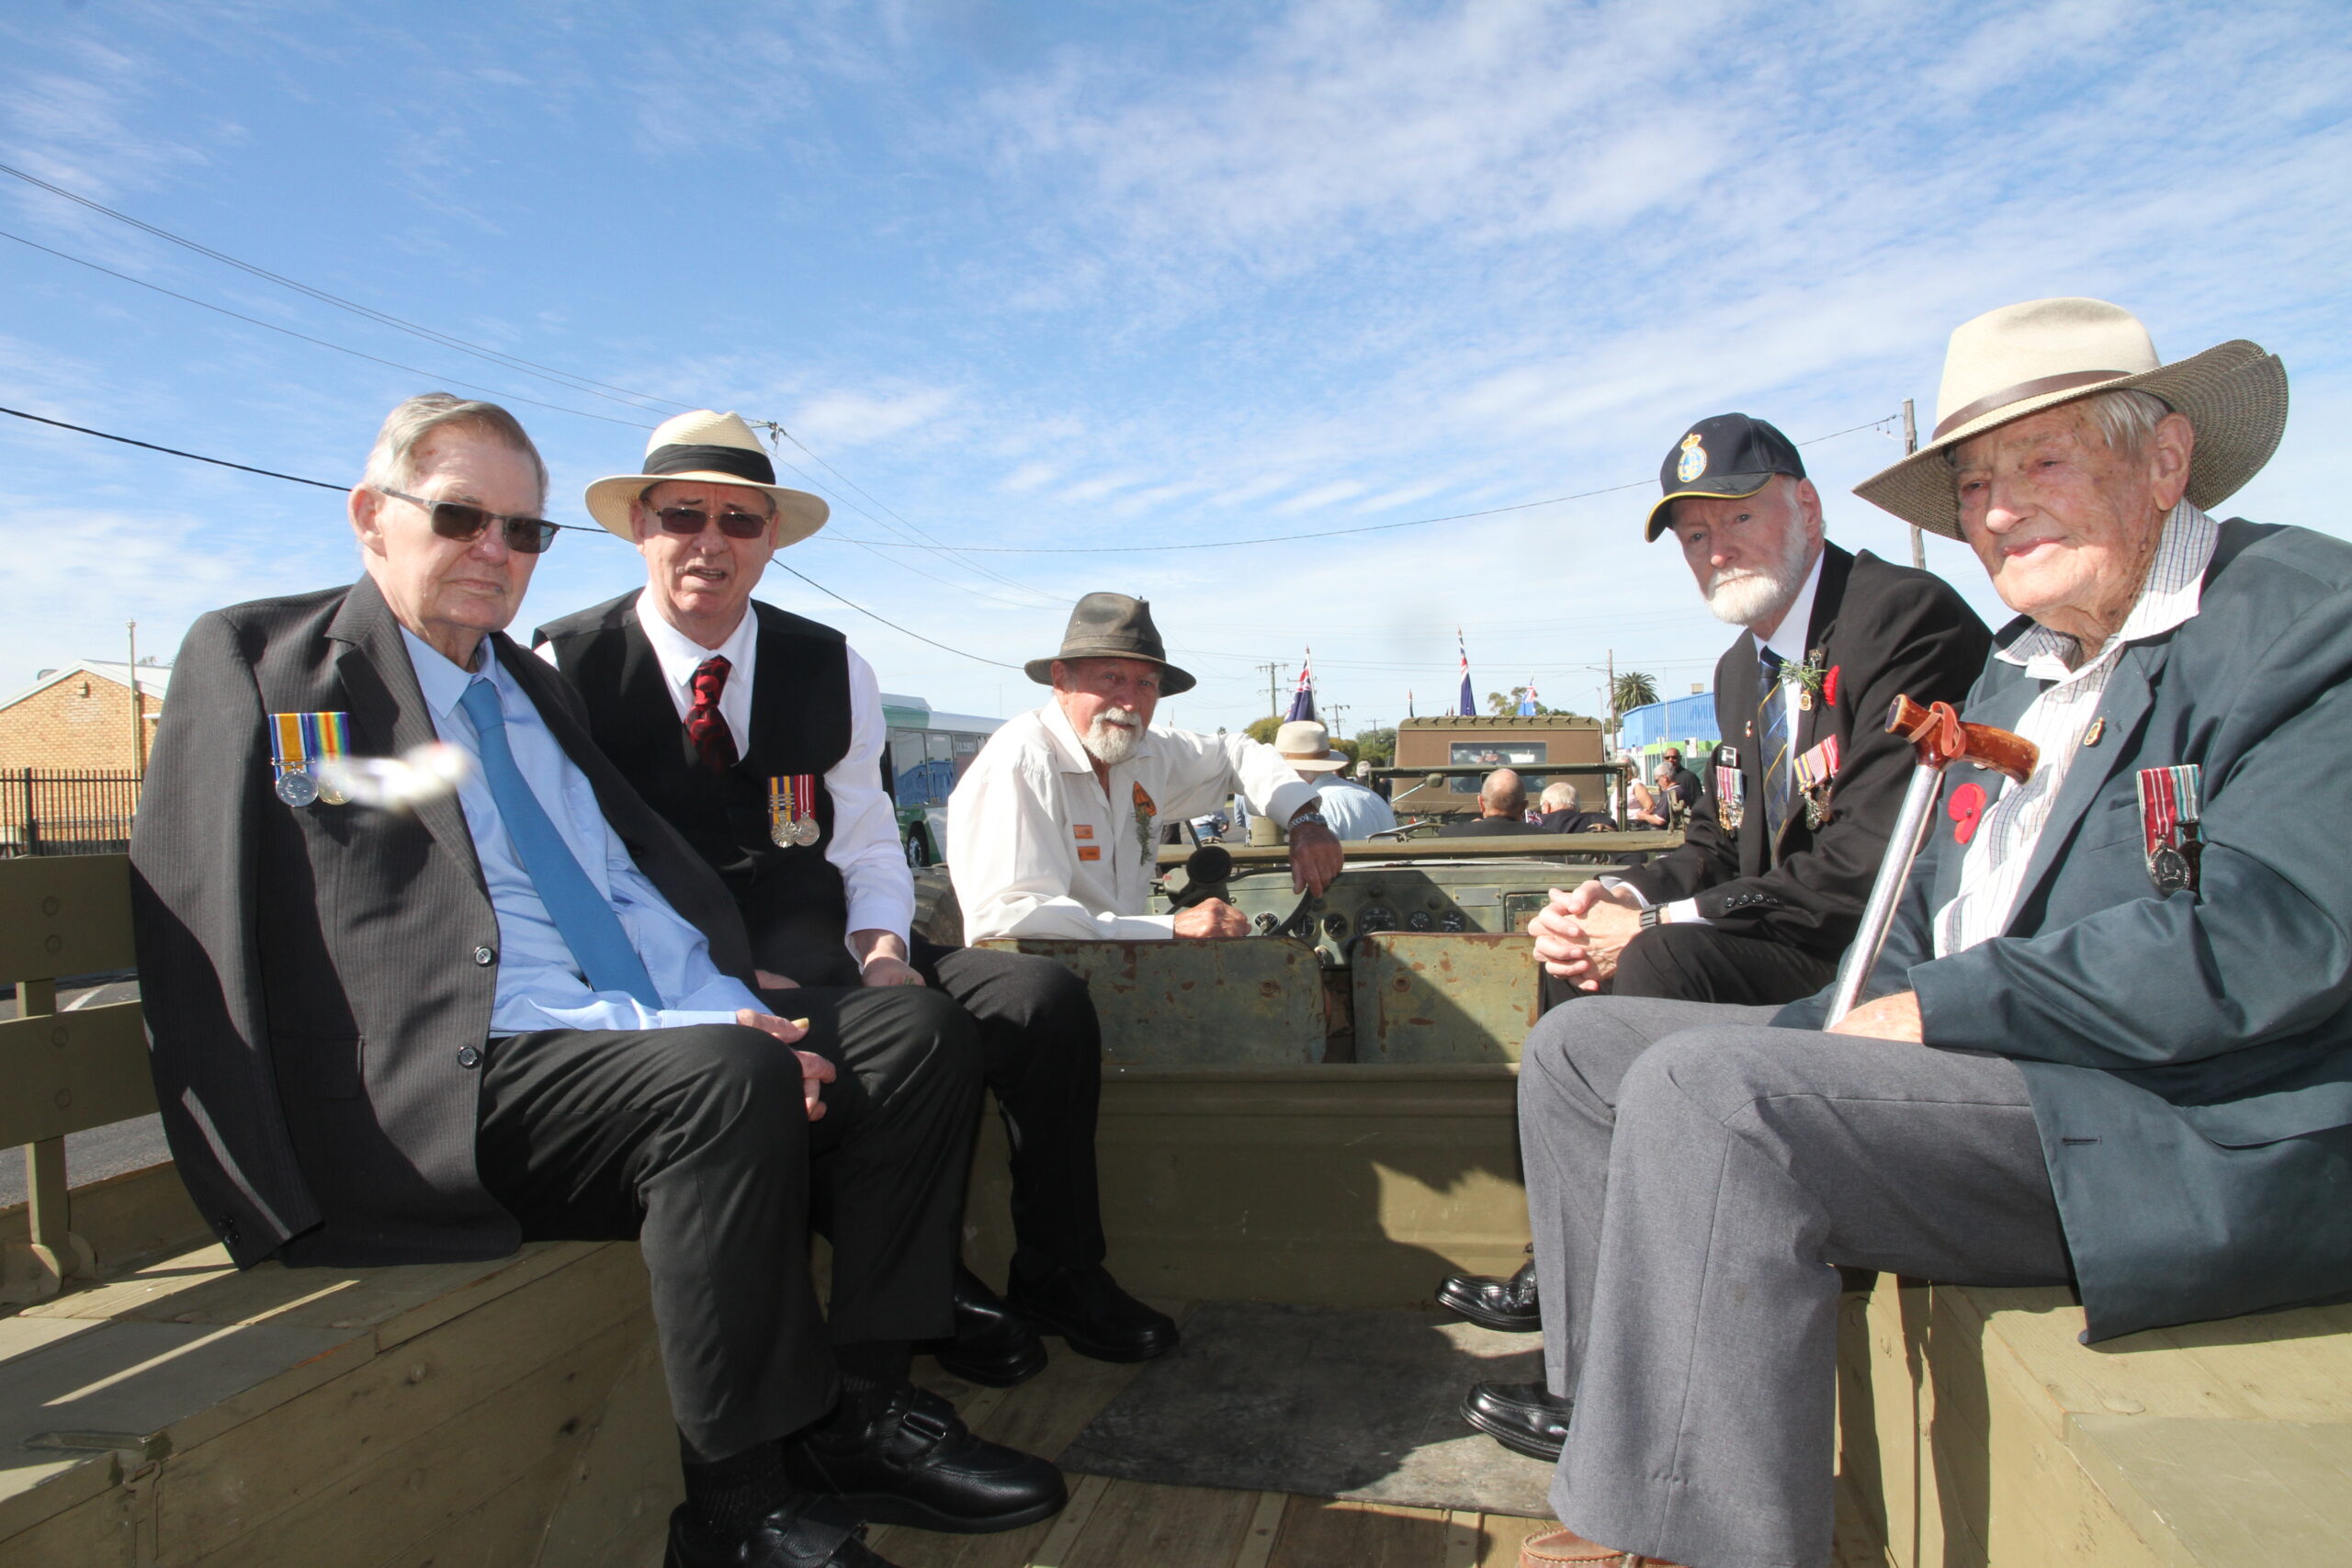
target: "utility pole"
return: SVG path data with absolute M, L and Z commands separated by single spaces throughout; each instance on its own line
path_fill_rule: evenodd
M 138 658 L 136 650 L 136 621 L 127 622 L 132 734 L 132 744 L 134 781 L 143 778 L 144 758 L 143 708 L 138 676 Z
M 1350 705 L 1339 704 L 1328 705 L 1332 716 L 1329 733 L 1335 737 L 1343 736 L 1342 718 Z
M 1903 404 L 1902 418 L 1905 457 L 1915 454 L 1917 449 L 1917 429 L 1914 400 L 1906 398 Z M 1921 529 L 1914 524 L 1910 529 L 1913 565 L 1917 569 L 1925 570 L 1924 540 Z
M 1276 679 L 1280 667 L 1277 662 L 1270 661 L 1254 666 L 1266 671 L 1269 682 L 1269 715 L 1277 715 L 1281 712 L 1277 694 Z
M 1618 706 L 1618 694 L 1615 682 L 1612 648 L 1607 651 L 1607 697 L 1609 726 L 1603 747 L 1617 745 L 1622 749 Z M 1616 779 L 1616 787 L 1610 792 L 1613 799 L 1613 814 L 1620 822 L 1625 819 L 1624 792 L 1622 779 Z

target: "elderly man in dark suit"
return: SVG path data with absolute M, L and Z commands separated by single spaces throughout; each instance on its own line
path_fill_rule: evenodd
M 533 1238 L 639 1238 L 681 1440 L 688 1500 L 672 1520 L 671 1564 L 868 1565 L 861 1517 L 963 1530 L 1010 1529 L 1053 1513 L 1064 1494 L 1052 1466 L 974 1438 L 945 1404 L 908 1383 L 910 1342 L 943 1332 L 978 1083 L 968 1020 L 925 991 L 767 990 L 725 886 L 596 750 L 571 689 L 502 635 L 557 526 L 541 519 L 547 475 L 526 434 L 503 409 L 434 393 L 392 411 L 348 505 L 367 574 L 354 586 L 230 607 L 196 623 L 175 666 L 179 693 L 161 723 L 131 852 L 140 963 L 165 1126 L 185 1182 L 239 1263 L 368 1265 L 499 1257 Z M 394 754 L 433 742 L 458 759 L 457 788 L 382 810 L 349 798 L 334 755 Z M 808 1270 L 811 1202 L 835 1243 L 831 1312 L 820 1314 Z
M 2034 742 L 2040 761 L 2024 784 L 1955 766 L 1863 1003 L 1827 1033 L 1822 998 L 1776 1011 L 1609 997 L 1555 1010 L 1528 1041 L 1519 1093 L 1552 1393 L 1574 1399 L 1552 1498 L 1572 1529 L 1531 1546 L 1531 1562 L 1561 1562 L 1605 1549 L 1699 1566 L 1829 1562 L 1838 1265 L 1970 1284 L 2075 1284 L 2091 1337 L 2342 1296 L 2352 1288 L 2352 842 L 2310 827 L 2350 807 L 2341 761 L 2352 738 L 2352 546 L 2308 532 L 2207 515 L 2267 462 L 2285 425 L 2286 378 L 2276 358 L 2242 341 L 2164 366 L 2139 321 L 2111 304 L 2069 298 L 2003 308 L 1954 332 L 1930 443 L 1859 491 L 1920 527 L 1967 542 L 2019 619 L 2005 629 L 1965 711 Z
M 933 987 L 964 1009 L 977 1024 L 983 1070 L 1008 1131 L 1015 1235 L 1009 1304 L 967 1268 L 956 1269 L 954 1334 L 931 1347 L 950 1372 L 993 1387 L 1018 1384 L 1046 1365 L 1038 1326 L 1086 1355 L 1119 1362 L 1153 1359 L 1179 1342 L 1173 1320 L 1126 1294 L 1104 1269 L 1094 1146 L 1100 1085 L 1101 1028 L 1085 983 L 1046 957 L 932 943 L 910 933 L 916 893 L 883 782 L 888 735 L 875 671 L 837 630 L 752 598 L 775 551 L 816 533 L 829 514 L 822 499 L 781 485 L 755 434 L 736 414 L 696 410 L 667 422 L 650 437 L 642 472 L 597 479 L 586 491 L 589 513 L 645 557 L 646 586 L 540 627 L 534 639 L 586 698 L 591 736 L 621 773 L 720 875 L 739 903 L 758 964 L 803 985 Z
M 1732 412 L 1699 421 L 1667 453 L 1645 536 L 1671 531 L 1713 615 L 1746 628 L 1717 663 L 1713 694 L 1721 736 L 1677 850 L 1561 892 L 1531 920 L 1546 1007 L 1592 992 L 1739 1004 L 1785 1004 L 1827 985 L 1858 924 L 1912 768 L 1912 750 L 1883 724 L 1894 696 L 1957 703 L 1984 660 L 1991 634 L 1942 579 L 1826 542 L 1820 499 L 1793 445 L 1770 423 Z M 1439 1301 L 1484 1326 L 1532 1332 L 1540 1319 L 1533 1264 L 1503 1280 L 1459 1273 L 1441 1283 Z M 1522 1384 L 1515 1394 L 1475 1396 L 1464 1416 L 1509 1445 L 1543 1452 L 1555 1448 L 1566 1408 L 1549 1408 L 1540 1385 Z

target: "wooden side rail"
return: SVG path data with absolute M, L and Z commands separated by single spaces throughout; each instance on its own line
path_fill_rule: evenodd
M 0 862 L 0 976 L 15 982 L 19 1017 L 0 1024 L 0 1145 L 21 1145 L 27 1168 L 27 1237 L 0 1242 L 0 1301 L 22 1304 L 55 1296 L 67 1280 L 96 1277 L 94 1247 L 70 1228 L 65 1136 L 147 1114 L 155 1109 L 140 1006 L 133 1001 L 74 1012 L 57 1011 L 57 979 L 132 966 L 127 855 L 21 857 Z

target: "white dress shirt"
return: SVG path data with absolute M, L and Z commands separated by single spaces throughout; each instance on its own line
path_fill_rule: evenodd
M 459 801 L 500 928 L 500 956 L 491 1029 L 497 1035 L 551 1029 L 634 1030 L 735 1021 L 738 1009 L 768 1011 L 764 1001 L 715 966 L 701 931 L 675 912 L 636 864 L 605 818 L 589 780 L 563 751 L 534 705 L 483 643 L 481 671 L 469 673 L 403 628 L 401 635 L 439 739 L 463 750 L 475 762 L 458 784 Z M 627 992 L 592 990 L 509 836 L 480 761 L 479 739 L 460 699 L 477 678 L 495 687 L 515 766 L 583 872 L 610 904 L 666 1007 L 650 1010 Z
M 2075 640 L 2033 625 L 1994 658 L 2023 666 L 2029 678 L 2044 683 L 2018 722 L 2017 732 L 2038 748 L 2037 768 L 2024 784 L 2011 785 L 1984 811 L 1963 852 L 1958 893 L 1934 916 L 1935 955 L 1944 957 L 2000 935 L 2011 918 L 2028 868 L 2066 776 L 2094 720 L 2125 645 L 2172 631 L 2199 612 L 2203 577 L 2218 540 L 2218 527 L 2207 514 L 2184 499 L 2168 516 L 2143 592 L 2122 624 L 2093 657 L 2070 671 L 2064 656 L 2076 650 Z
M 1161 939 L 1172 937 L 1173 916 L 1147 914 L 1157 856 L 1159 822 L 1208 814 L 1238 789 L 1257 810 L 1286 823 L 1315 794 L 1273 748 L 1238 735 L 1217 737 L 1154 727 L 1139 739 L 1133 757 L 1109 769 L 1107 789 L 1057 700 L 1013 718 L 991 735 L 951 795 L 948 807 L 953 879 L 969 941 L 1012 936 L 1082 939 Z
M 853 649 L 846 649 L 852 729 L 848 750 L 824 776 L 834 811 L 832 829 L 823 852 L 843 877 L 850 931 L 880 930 L 908 940 L 915 902 L 910 871 L 899 836 L 896 811 L 881 783 L 880 767 L 888 735 L 876 678 L 869 664 Z M 748 606 L 738 626 L 718 649 L 705 649 L 664 620 L 650 587 L 639 594 L 636 611 L 682 724 L 692 705 L 694 672 L 710 657 L 725 657 L 730 667 L 718 704 L 740 755 L 749 750 L 758 627 L 758 615 Z M 555 646 L 548 642 L 537 652 L 554 664 Z

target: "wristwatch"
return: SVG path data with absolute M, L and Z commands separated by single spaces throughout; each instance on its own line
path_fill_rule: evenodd
M 1315 825 L 1328 828 L 1328 821 L 1317 806 L 1304 811 L 1291 818 L 1285 830 L 1293 830 L 1303 825 Z
M 1664 923 L 1669 923 L 1665 917 L 1665 906 L 1653 905 L 1640 909 L 1637 919 L 1639 927 L 1643 930 L 1649 930 Z

